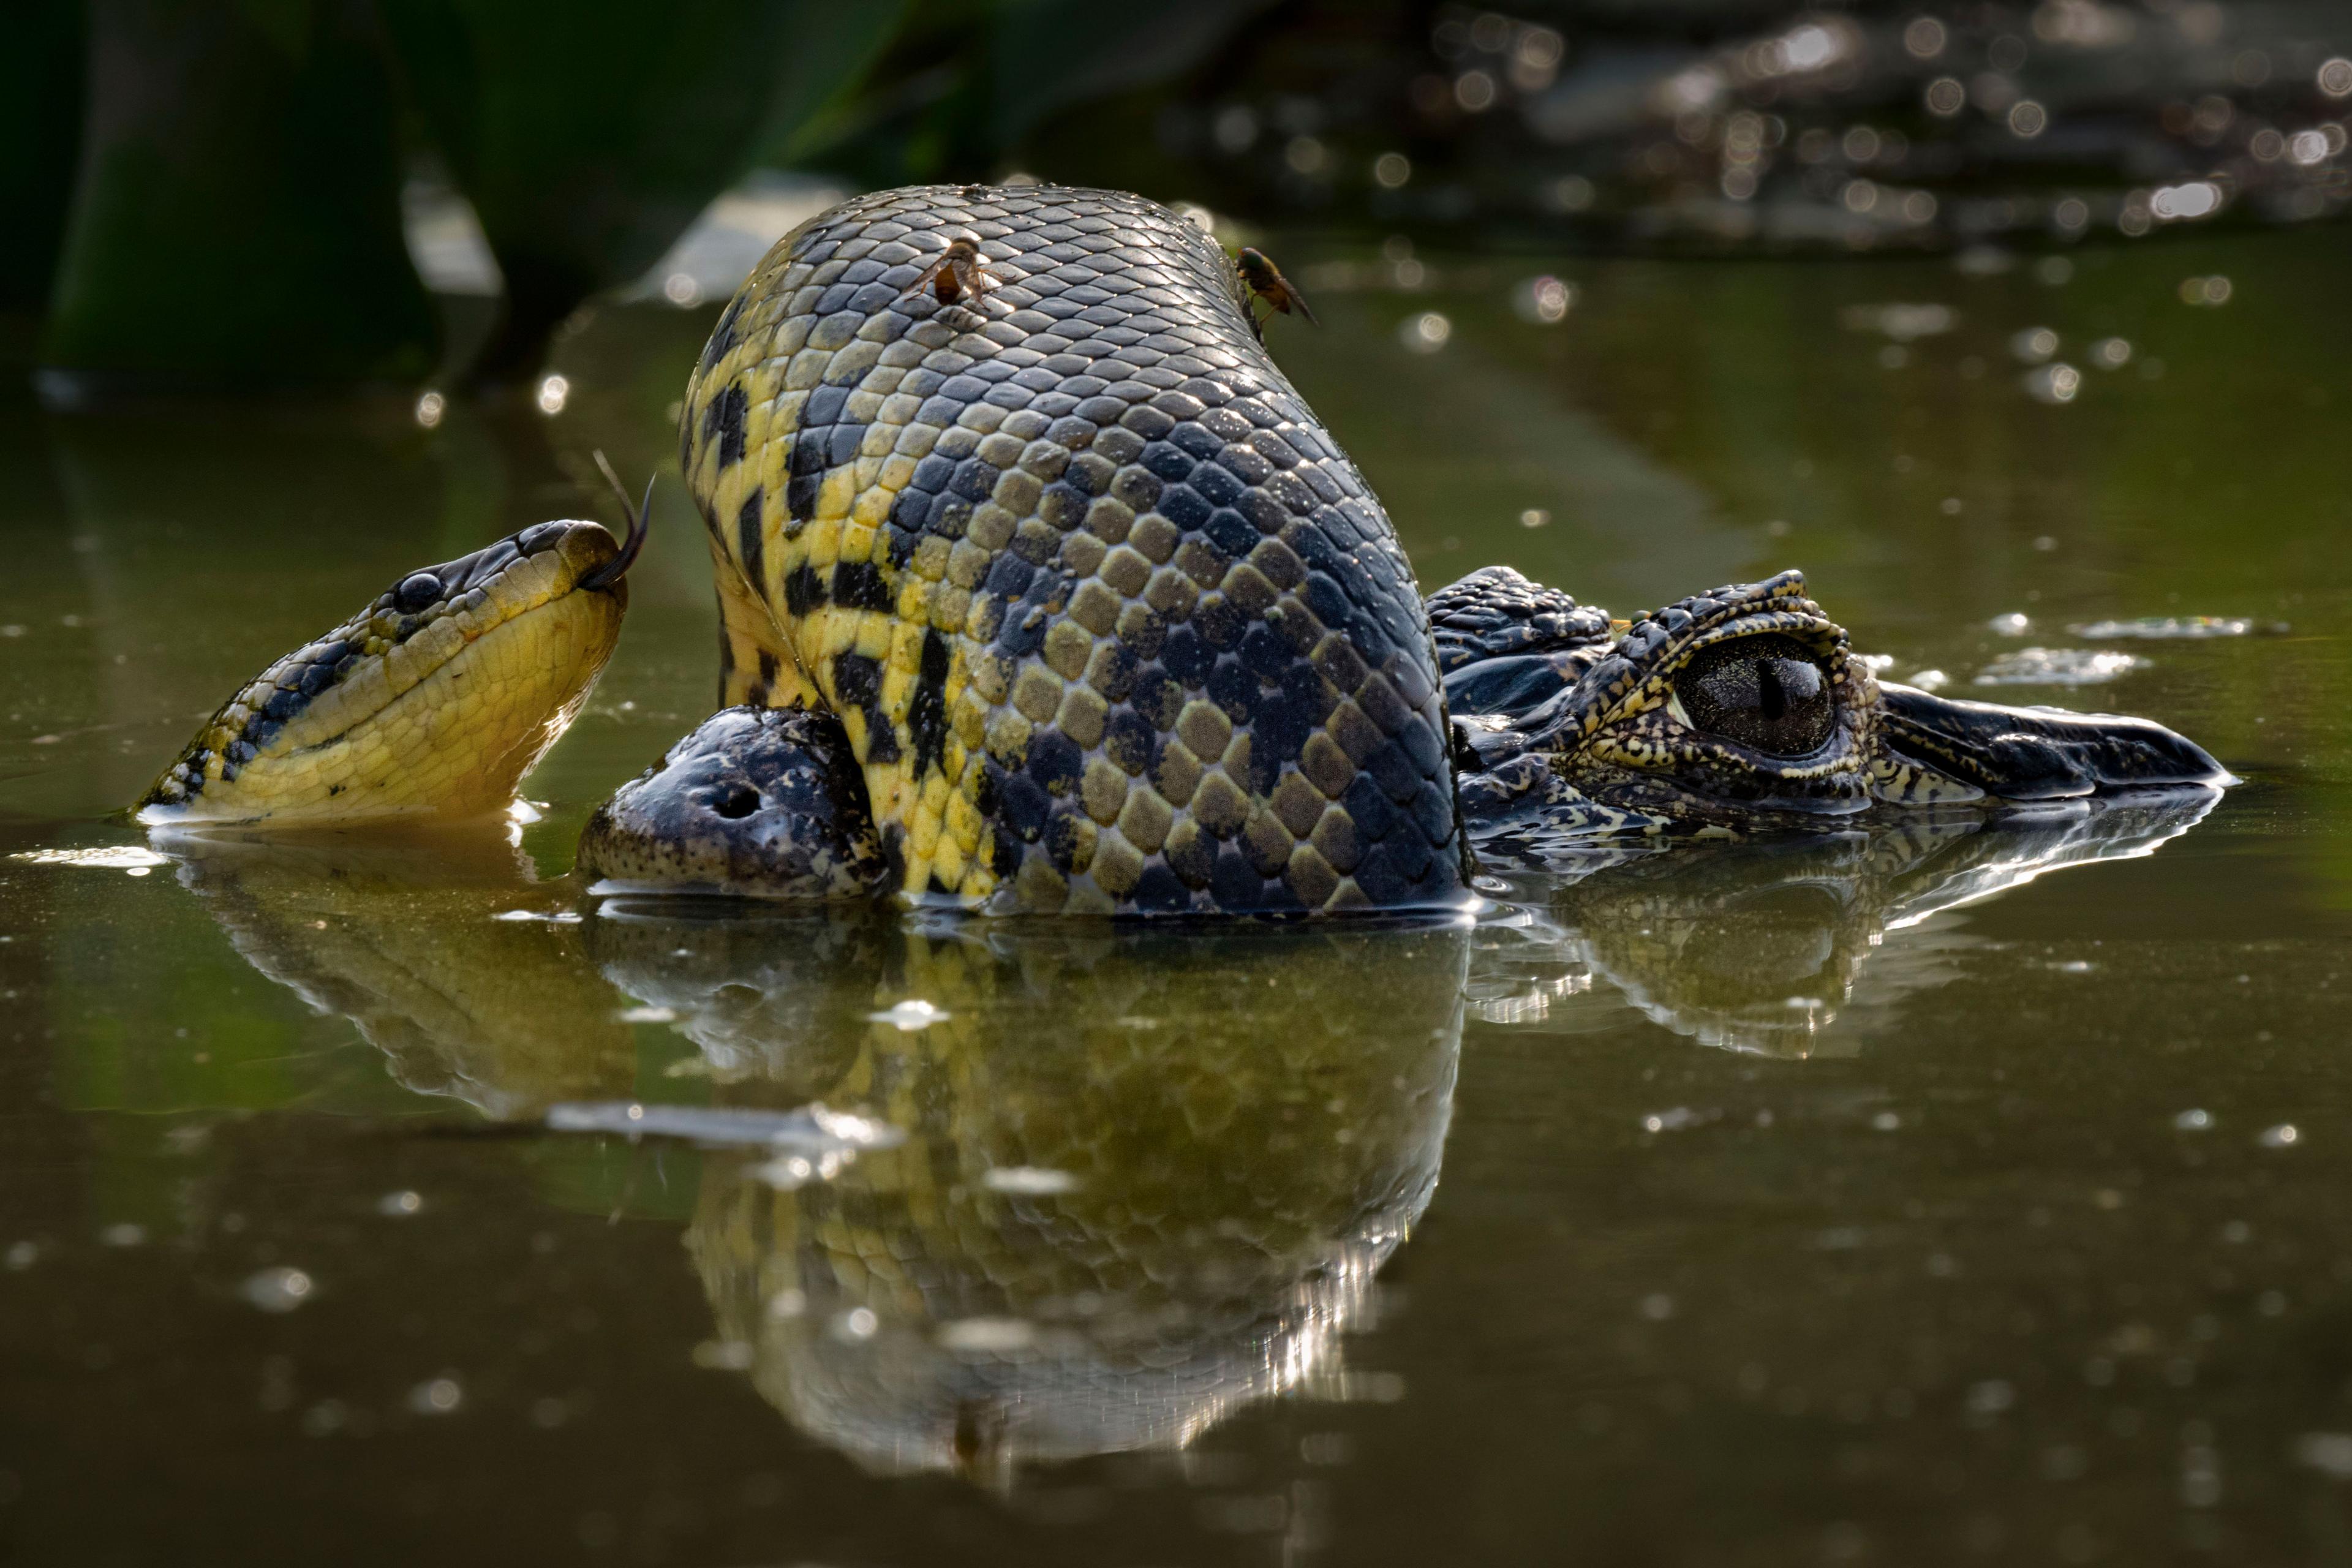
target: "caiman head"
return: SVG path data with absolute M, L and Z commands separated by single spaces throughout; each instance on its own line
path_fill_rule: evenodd
M 1949 805 L 2037 802 L 2126 789 L 2221 786 L 2233 781 L 2208 752 L 2147 720 L 1960 701 L 1878 679 L 1793 572 L 1695 595 L 1623 624 L 1504 568 L 1489 568 L 1442 591 L 1429 601 L 1455 734 L 1465 810 L 1475 821 L 1538 812 L 1552 830 L 1819 829 L 1868 814 Z

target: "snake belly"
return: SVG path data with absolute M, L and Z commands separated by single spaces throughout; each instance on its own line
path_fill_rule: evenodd
M 1198 227 L 1165 207 L 1123 193 L 1061 187 L 931 186 L 877 193 L 832 208 L 781 240 L 721 315 L 690 382 L 680 428 L 683 472 L 710 531 L 722 625 L 721 702 L 829 708 L 849 733 L 897 890 L 995 910 L 1116 912 L 1323 910 L 1449 904 L 1462 896 L 1466 867 L 1428 618 L 1390 520 L 1354 467 L 1255 340 L 1230 258 Z M 995 286 L 953 304 L 910 287 L 957 237 L 978 240 Z

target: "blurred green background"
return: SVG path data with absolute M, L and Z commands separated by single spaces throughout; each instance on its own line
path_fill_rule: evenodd
M 653 270 L 746 178 L 797 174 L 832 193 L 923 181 L 1037 178 L 1120 186 L 1276 227 L 1595 249 L 1837 252 L 2137 238 L 2169 227 L 2324 221 L 2347 205 L 2352 10 L 2333 0 L 2201 3 L 1793 6 L 1758 0 L 1523 0 L 1508 12 L 1418 0 L 1202 0 L 1105 6 L 1076 0 L 684 0 L 662 7 L 581 0 L 560 15 L 488 0 L 16 0 L 0 28 L 0 197 L 17 237 L 0 250 L 0 304 L 13 356 L 37 363 L 53 405 L 129 390 L 368 384 L 527 386 L 567 319 L 595 296 L 680 278 Z M 705 268 L 671 297 L 732 289 Z M 488 315 L 446 310 L 451 294 L 493 300 Z

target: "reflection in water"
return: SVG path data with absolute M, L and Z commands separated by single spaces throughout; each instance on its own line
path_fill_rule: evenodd
M 2148 855 L 2200 821 L 2221 796 L 2203 791 L 2139 798 L 2117 796 L 2019 809 L 1992 821 L 1972 813 L 1873 831 L 1784 842 L 1685 844 L 1672 850 L 1553 850 L 1541 879 L 1523 879 L 1517 914 L 1490 927 L 1475 974 L 1473 1002 L 1480 1016 L 1503 1024 L 1534 1021 L 1602 980 L 1654 1022 L 1707 1045 L 1781 1057 L 1851 1054 L 1862 1036 L 1850 1028 L 1824 1037 L 1842 1013 L 1881 1010 L 1906 994 L 1945 983 L 1955 951 L 1971 939 L 1925 925 L 1937 913 L 1997 896 L 2054 869 Z
M 180 881 L 199 895 L 241 955 L 265 976 L 292 990 L 318 1012 L 345 1015 L 388 1058 L 394 1077 L 414 1092 L 457 1097 L 496 1120 L 530 1113 L 550 1100 L 626 1091 L 635 1068 L 631 1032 L 615 1018 L 619 1004 L 583 959 L 578 926 L 565 923 L 572 889 L 536 884 L 528 859 L 494 829 L 448 829 L 412 836 L 323 834 L 244 839 L 227 832 L 157 834 L 155 842 L 180 863 Z
M 1183 1444 L 1238 1405 L 1297 1388 L 1337 1389 L 1338 1339 L 1363 1311 L 1373 1276 L 1426 1205 L 1435 1186 L 1459 1049 L 1469 931 L 1462 927 L 1125 930 L 966 922 L 926 932 L 883 913 L 793 915 L 740 906 L 613 902 L 582 926 L 540 917 L 562 906 L 496 837 L 405 842 L 173 837 L 163 845 L 245 958 L 319 1009 L 347 1015 L 412 1089 L 456 1095 L 499 1119 L 635 1092 L 635 1060 L 613 982 L 689 1039 L 721 1105 L 782 1110 L 818 1102 L 886 1120 L 906 1141 L 828 1164 L 775 1149 L 709 1151 L 688 1242 L 731 1357 L 748 1353 L 755 1386 L 800 1427 L 870 1466 L 1003 1476 L 1018 1461 Z
M 407 1085 L 509 1118 L 640 1092 L 625 1014 L 670 1023 L 698 1052 L 668 1077 L 711 1098 L 679 1126 L 735 1125 L 817 1104 L 887 1122 L 890 1134 L 823 1159 L 793 1146 L 707 1147 L 686 1244 L 716 1319 L 718 1353 L 799 1428 L 877 1470 L 942 1469 L 1002 1482 L 1018 1463 L 1183 1445 L 1239 1405 L 1289 1391 L 1339 1392 L 1339 1338 L 1362 1318 L 1374 1275 L 1428 1205 L 1437 1183 L 1466 1006 L 1497 1023 L 1553 1017 L 1602 984 L 1656 1022 L 1710 1044 L 1793 1058 L 1838 1049 L 1830 1024 L 1948 979 L 1957 937 L 1928 918 L 2064 867 L 2150 853 L 2210 809 L 2205 797 L 2105 802 L 1801 842 L 1710 845 L 1551 862 L 1482 926 L 1120 926 L 907 920 L 880 911 L 801 913 L 723 903 L 612 900 L 579 925 L 502 842 L 173 839 L 164 845 L 244 957 L 318 1008 L 348 1015 Z
M 862 1154 L 832 1182 L 804 1180 L 758 1155 L 711 1155 L 688 1240 L 726 1342 L 745 1347 L 758 1389 L 803 1429 L 877 1468 L 951 1468 L 986 1479 L 1021 1461 L 1183 1444 L 1239 1404 L 1332 1379 L 1338 1339 L 1362 1308 L 1373 1274 L 1426 1205 L 1436 1183 L 1458 1052 L 1467 932 L 1458 928 L 1377 931 L 1018 931 L 968 925 L 937 935 L 885 927 L 860 940 L 824 919 L 761 927 L 625 914 L 592 932 L 611 979 L 688 1014 L 682 1026 L 730 1070 L 756 1060 L 789 1095 L 877 1114 L 911 1135 L 900 1148 Z M 839 979 L 850 954 L 867 963 L 849 995 Z

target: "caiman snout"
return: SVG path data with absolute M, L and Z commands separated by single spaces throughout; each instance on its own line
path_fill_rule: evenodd
M 871 896 L 887 869 L 849 738 L 835 714 L 809 710 L 740 706 L 723 710 L 672 747 L 660 764 L 624 787 L 593 815 L 581 837 L 578 869 L 607 890 L 698 891 L 817 900 Z
M 2083 714 L 2051 709 L 2018 709 L 1945 698 L 1899 684 L 1882 683 L 1881 738 L 1886 750 L 1899 758 L 2001 800 L 2032 801 L 2086 795 L 2106 791 L 2189 785 L 2221 787 L 2236 781 L 2216 759 L 2191 741 L 2154 721 L 2118 715 Z

